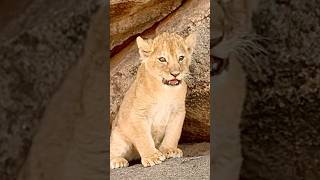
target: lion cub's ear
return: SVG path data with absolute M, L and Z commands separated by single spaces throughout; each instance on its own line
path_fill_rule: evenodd
M 195 33 L 190 34 L 189 36 L 185 38 L 185 42 L 187 46 L 188 50 L 190 53 L 191 55 L 195 47 L 197 39 L 198 34 L 194 32 Z
M 143 59 L 147 57 L 151 54 L 152 49 L 151 48 L 151 42 L 150 40 L 146 40 L 142 39 L 139 35 L 136 39 L 137 45 L 139 49 L 139 53 L 141 58 Z

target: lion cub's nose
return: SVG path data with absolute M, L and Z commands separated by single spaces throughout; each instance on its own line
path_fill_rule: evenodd
M 181 73 L 177 72 L 171 72 L 170 74 L 175 77 L 176 77 Z

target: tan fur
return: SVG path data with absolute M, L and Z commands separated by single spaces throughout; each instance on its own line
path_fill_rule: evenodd
M 189 71 L 189 66 L 191 62 L 191 57 L 192 51 L 195 45 L 195 35 L 191 34 L 185 39 L 173 33 L 164 33 L 151 40 L 144 40 L 140 37 L 137 38 L 137 43 L 141 60 L 141 64 L 138 70 L 136 79 L 132 84 L 126 94 L 121 105 L 117 116 L 112 125 L 110 151 L 110 168 L 119 168 L 128 166 L 128 161 L 140 158 L 144 167 L 151 166 L 161 163 L 166 158 L 177 157 L 181 157 L 183 153 L 177 146 L 180 137 L 185 115 L 185 102 L 187 86 L 183 79 Z M 163 83 L 163 79 L 168 80 L 174 79 L 173 74 L 180 74 L 175 78 L 181 81 L 180 85 L 170 86 Z M 167 62 L 160 62 L 159 57 L 164 57 Z M 179 56 L 184 56 L 183 61 L 179 62 Z

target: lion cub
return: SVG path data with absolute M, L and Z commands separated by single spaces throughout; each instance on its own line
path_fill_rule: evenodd
M 151 40 L 144 40 L 138 36 L 136 40 L 139 50 L 141 64 L 138 70 L 136 78 L 125 95 L 116 118 L 113 123 L 110 140 L 110 165 L 112 169 L 115 168 L 127 167 L 129 165 L 128 161 L 141 158 L 142 165 L 146 167 L 161 163 L 167 158 L 178 157 L 182 157 L 183 153 L 177 146 L 179 141 L 185 116 L 185 102 L 187 87 L 184 78 L 189 71 L 189 66 L 191 62 L 191 55 L 195 46 L 196 38 L 196 34 L 191 34 L 185 39 L 174 33 L 164 33 Z

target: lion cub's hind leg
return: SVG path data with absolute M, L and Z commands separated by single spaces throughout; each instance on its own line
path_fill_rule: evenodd
M 127 142 L 124 139 L 118 131 L 117 129 L 114 129 L 111 134 L 110 141 L 110 167 L 111 169 L 127 167 L 129 166 L 128 157 L 129 156 L 130 156 L 132 150 L 132 146 Z

